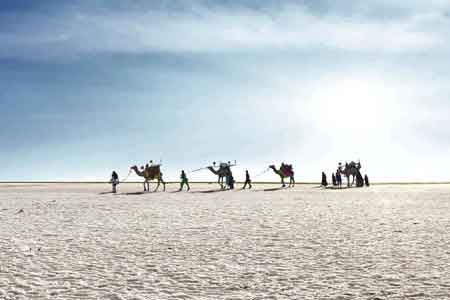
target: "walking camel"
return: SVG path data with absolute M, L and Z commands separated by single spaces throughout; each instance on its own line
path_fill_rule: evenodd
M 288 176 L 290 180 L 289 185 L 289 187 L 294 186 L 295 186 L 294 172 L 292 166 L 292 165 L 285 164 L 283 163 L 278 171 L 274 165 L 270 165 L 269 168 L 273 170 L 276 174 L 280 176 L 282 185 L 282 187 L 286 187 L 286 185 L 284 181 L 284 178 L 288 178 Z
M 219 166 L 219 168 L 217 170 L 212 166 L 207 167 L 207 169 L 211 171 L 214 174 L 218 176 L 218 184 L 222 187 L 220 188 L 224 189 L 224 178 L 226 178 L 228 176 L 232 175 L 230 164 L 225 163 L 221 163 Z M 215 166 L 215 162 L 213 165 Z
M 156 165 L 148 167 L 149 168 L 142 170 L 144 171 L 140 171 L 136 165 L 129 168 L 132 170 L 139 176 L 144 178 L 145 179 L 143 183 L 144 187 L 144 192 L 146 191 L 150 191 L 149 186 L 149 181 L 157 179 L 157 185 L 154 191 L 156 192 L 162 182 L 163 186 L 163 191 L 165 191 L 165 183 L 162 177 L 162 173 L 160 169 L 160 165 Z

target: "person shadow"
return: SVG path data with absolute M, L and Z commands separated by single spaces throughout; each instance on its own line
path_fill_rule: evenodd
M 102 192 L 97 195 L 113 194 L 115 194 L 111 191 L 107 192 Z
M 231 191 L 228 189 L 216 189 L 212 190 L 208 190 L 200 191 L 195 191 L 191 193 L 200 193 L 205 194 L 214 193 L 218 193 L 222 192 Z
M 124 195 L 143 195 L 149 192 L 127 192 L 129 193 L 124 193 Z

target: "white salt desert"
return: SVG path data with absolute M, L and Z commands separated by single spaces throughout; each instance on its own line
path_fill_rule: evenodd
M 137 184 L 121 184 L 117 195 L 101 193 L 110 190 L 109 185 L 93 184 L 1 184 L 0 189 L 0 299 L 406 299 L 450 299 L 450 185 L 417 185 L 375 186 L 363 189 L 325 190 L 303 185 L 291 189 L 273 190 L 275 186 L 254 186 L 254 190 L 214 192 L 215 185 L 192 185 L 193 192 L 173 193 L 179 186 L 168 184 L 168 192 L 140 194 L 142 186 Z M 194 191 L 212 191 L 204 193 Z

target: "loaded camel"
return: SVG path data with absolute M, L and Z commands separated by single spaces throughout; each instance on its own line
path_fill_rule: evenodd
M 157 179 L 157 185 L 154 191 L 156 192 L 162 182 L 163 186 L 163 191 L 165 191 L 165 183 L 162 177 L 162 173 L 160 169 L 160 165 L 149 166 L 141 171 L 140 171 L 136 165 L 129 168 L 132 170 L 139 176 L 144 178 L 145 179 L 143 183 L 144 187 L 144 192 L 146 191 L 150 191 L 149 186 L 149 181 Z
M 269 168 L 273 170 L 276 174 L 280 176 L 282 185 L 282 187 L 286 187 L 286 185 L 284 181 L 284 178 L 288 178 L 288 176 L 290 180 L 289 185 L 289 187 L 294 186 L 295 186 L 294 172 L 292 166 L 293 165 L 290 165 L 282 163 L 280 168 L 278 171 L 274 165 L 270 165 Z
M 338 169 L 342 175 L 343 174 L 347 179 L 347 186 L 350 187 L 355 183 L 355 179 L 357 179 L 357 186 L 359 187 L 363 185 L 364 184 L 360 171 L 361 167 L 361 163 L 360 162 L 356 163 L 352 161 L 353 162 L 347 163 L 345 165 L 345 169 L 340 162 Z M 352 176 L 352 180 L 350 184 L 350 176 Z
M 218 176 L 218 183 L 221 187 L 221 189 L 224 189 L 224 178 L 228 178 L 227 177 L 232 175 L 231 168 L 230 169 L 231 165 L 230 163 L 220 163 L 219 167 L 217 170 L 214 168 L 216 164 L 214 161 L 213 166 L 210 166 L 206 168 L 211 171 L 214 174 Z

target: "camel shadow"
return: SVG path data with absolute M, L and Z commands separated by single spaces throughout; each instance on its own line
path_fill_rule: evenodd
M 324 189 L 331 190 L 342 190 L 354 188 L 355 187 L 350 187 L 344 186 L 340 187 L 336 186 L 328 186 Z
M 229 191 L 231 190 L 223 189 L 218 189 L 220 190 L 215 189 L 213 190 L 197 191 L 191 193 L 200 193 L 205 194 L 216 193 Z
M 288 189 L 285 187 L 279 187 L 277 188 L 268 188 L 263 190 L 263 192 L 268 192 L 277 191 L 285 189 Z

